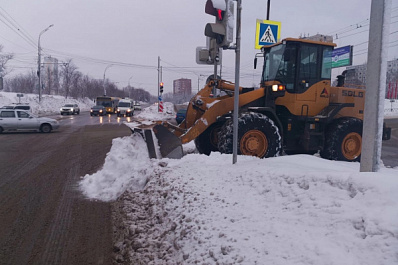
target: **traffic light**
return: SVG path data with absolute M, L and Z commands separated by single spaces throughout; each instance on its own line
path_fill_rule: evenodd
M 163 93 L 163 88 L 164 84 L 165 83 L 161 82 L 159 88 L 160 93 Z
M 215 23 L 208 23 L 205 28 L 205 36 L 215 39 L 218 45 L 224 48 L 228 48 L 229 44 L 233 42 L 234 14 L 234 5 L 233 0 L 207 0 L 205 8 L 205 13 L 215 16 Z

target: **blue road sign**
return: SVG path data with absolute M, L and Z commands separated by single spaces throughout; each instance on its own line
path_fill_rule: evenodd
M 272 21 L 266 20 L 257 20 L 256 29 L 256 39 L 255 48 L 260 50 L 262 46 L 267 45 L 275 44 L 280 39 L 281 23 L 281 22 Z

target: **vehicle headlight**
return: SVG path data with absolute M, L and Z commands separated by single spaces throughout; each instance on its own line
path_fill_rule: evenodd
M 132 110 L 128 109 L 127 112 L 130 112 Z
M 60 108 L 60 111 L 62 111 L 62 108 Z
M 72 111 L 74 111 L 73 107 L 71 110 Z
M 91 112 L 93 112 L 92 108 L 90 111 Z
M 99 112 L 102 112 L 104 110 L 99 110 Z

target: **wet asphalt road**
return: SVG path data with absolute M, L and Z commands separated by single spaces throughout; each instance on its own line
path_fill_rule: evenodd
M 83 175 L 93 173 L 100 169 L 104 162 L 106 154 L 110 149 L 113 138 L 131 135 L 130 129 L 114 117 L 91 117 L 87 111 L 79 115 L 69 116 L 56 116 L 60 121 L 61 126 L 59 130 L 48 134 L 38 133 L 13 133 L 0 135 L 0 264 L 14 265 L 29 264 L 112 264 L 113 239 L 111 205 L 108 203 L 86 200 L 77 189 L 78 182 Z

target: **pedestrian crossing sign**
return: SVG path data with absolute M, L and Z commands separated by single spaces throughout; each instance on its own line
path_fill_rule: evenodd
M 261 49 L 261 46 L 274 44 L 278 42 L 280 38 L 281 24 L 281 22 L 272 21 L 268 20 L 263 20 L 257 19 L 256 24 L 256 38 L 255 49 Z

